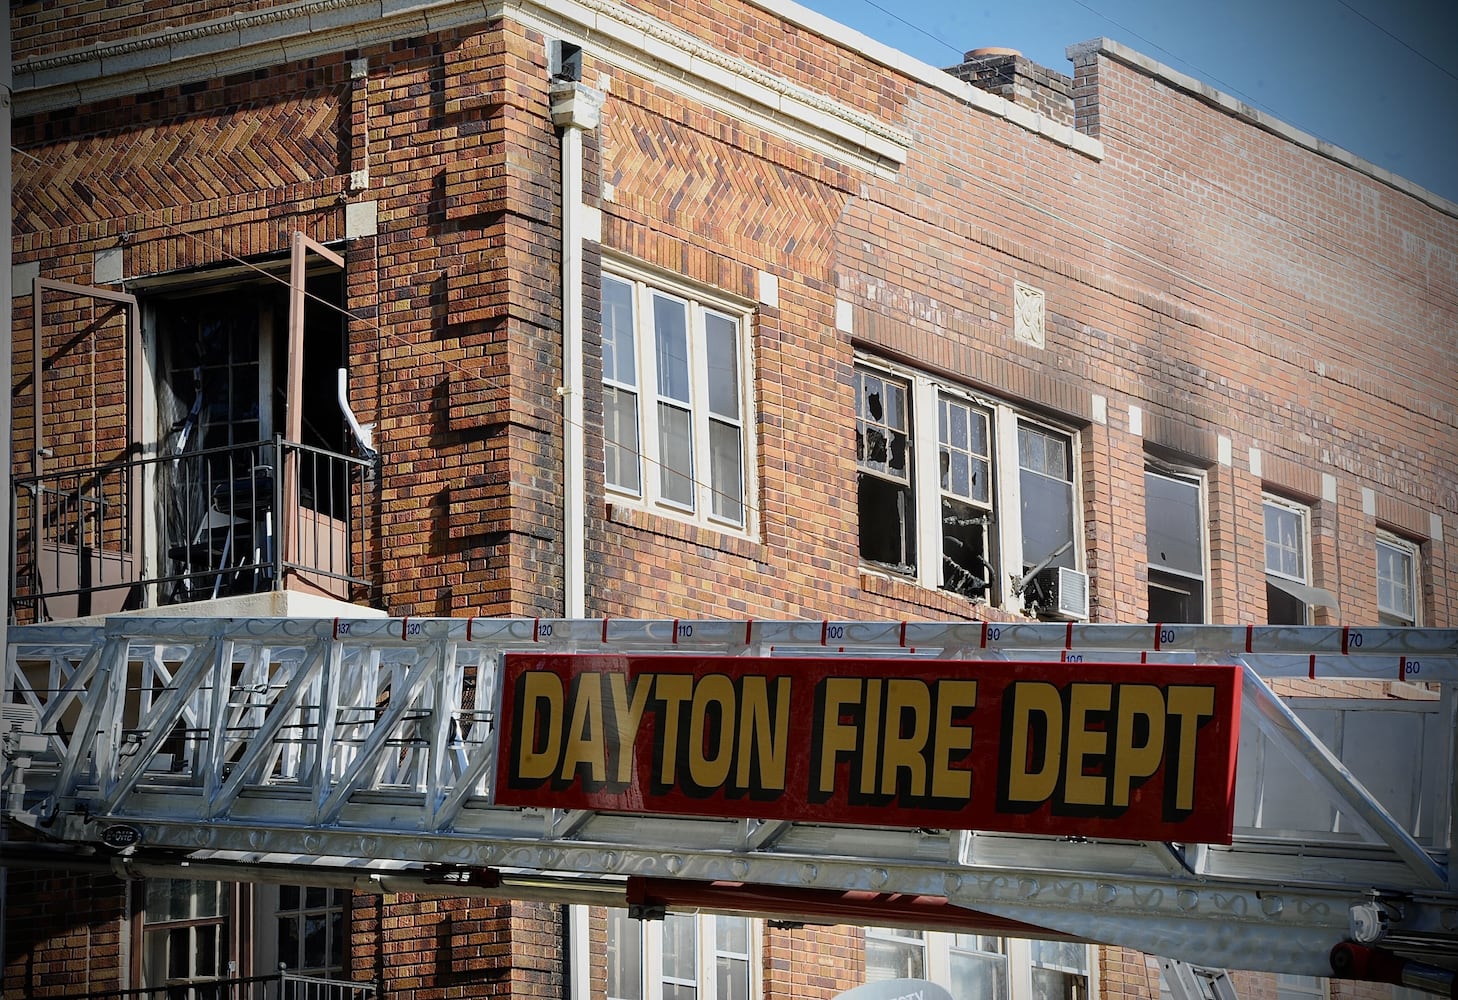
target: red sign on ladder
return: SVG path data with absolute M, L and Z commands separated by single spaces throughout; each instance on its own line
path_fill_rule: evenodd
M 504 668 L 496 802 L 501 805 L 890 826 L 929 827 L 1141 840 L 1229 843 L 1232 837 L 1236 748 L 1239 730 L 1239 670 L 1232 666 L 1075 664 L 866 658 L 748 658 L 731 656 L 508 654 Z

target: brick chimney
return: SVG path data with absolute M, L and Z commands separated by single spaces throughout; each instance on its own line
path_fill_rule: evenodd
M 1046 118 L 1071 127 L 1074 123 L 1073 80 L 1069 77 L 1031 62 L 1014 49 L 989 47 L 969 51 L 960 65 L 950 68 L 946 71 L 980 89 L 1002 97 L 1017 105 L 1042 114 Z

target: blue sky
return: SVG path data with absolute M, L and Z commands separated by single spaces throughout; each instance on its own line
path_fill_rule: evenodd
M 1101 35 L 1112 38 L 1305 131 L 1401 175 L 1458 203 L 1458 0 L 994 0 L 798 0 L 804 5 L 936 67 L 953 66 L 965 51 L 984 46 L 1012 47 L 1037 63 L 1071 75 L 1066 47 Z

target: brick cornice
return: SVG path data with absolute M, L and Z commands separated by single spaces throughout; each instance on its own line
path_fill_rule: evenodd
M 310 0 L 261 11 L 243 12 L 196 24 L 162 27 L 150 34 L 24 59 L 13 66 L 15 115 L 21 116 L 265 68 L 282 62 L 320 57 L 412 35 L 441 31 L 504 18 L 577 43 L 593 54 L 767 129 L 881 173 L 893 173 L 905 160 L 912 137 L 894 126 L 726 53 L 659 20 L 609 0 L 568 0 L 564 2 L 432 0 L 410 3 L 375 0 Z

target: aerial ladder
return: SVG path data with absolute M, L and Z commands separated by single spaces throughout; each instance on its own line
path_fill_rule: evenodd
M 3 688 L 4 816 L 20 828 L 4 847 L 5 864 L 102 864 L 124 876 L 173 875 L 184 861 L 192 877 L 313 882 L 376 892 L 405 890 L 634 907 L 640 913 L 695 907 L 820 922 L 889 922 L 1041 934 L 1128 947 L 1190 967 L 1381 978 L 1450 994 L 1458 956 L 1458 883 L 1452 865 L 1458 630 L 1328 627 L 673 620 L 116 618 L 101 623 L 11 627 Z M 681 808 L 643 783 L 587 795 L 591 778 L 622 773 L 625 744 L 594 744 L 605 725 L 580 698 L 557 723 L 576 762 L 546 776 L 543 708 L 578 692 L 585 682 L 537 684 L 539 666 L 578 678 L 585 663 L 649 663 L 666 672 L 697 657 L 716 675 L 790 668 L 810 674 L 981 676 L 985 693 L 998 677 L 1134 678 L 1142 688 L 1170 672 L 1223 667 L 1239 697 L 1226 836 L 1180 840 L 1153 826 L 1149 837 L 1016 822 L 905 822 L 888 810 L 839 815 L 741 796 L 726 810 Z M 940 781 L 965 782 L 950 763 L 973 737 L 955 724 L 955 705 L 937 723 L 955 749 L 929 761 Z M 785 756 L 771 727 L 772 700 L 760 719 L 737 723 L 740 743 Z M 1371 681 L 1375 697 L 1325 697 L 1312 682 Z M 1083 747 L 1108 747 L 1116 735 L 1095 720 L 1082 732 Z M 1127 744 L 1137 753 L 1157 753 L 1148 734 Z M 621 725 L 632 691 L 621 687 L 616 718 Z

